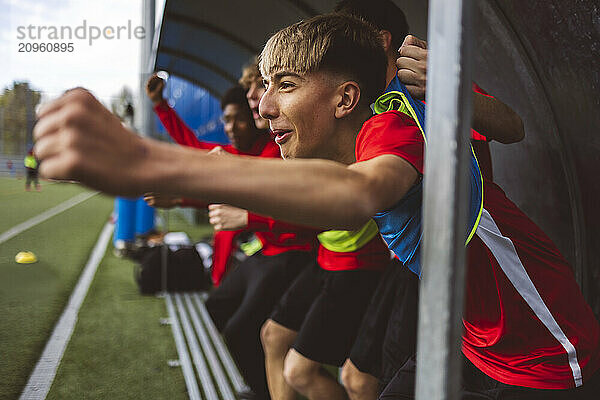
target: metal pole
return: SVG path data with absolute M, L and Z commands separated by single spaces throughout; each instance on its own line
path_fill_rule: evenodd
M 164 233 L 162 246 L 161 251 L 161 287 L 163 295 L 168 293 L 168 263 L 169 247 L 165 240 L 166 235 L 169 231 L 169 210 L 165 209 L 163 213 L 164 221 Z
M 140 79 L 138 108 L 139 122 L 139 131 L 142 136 L 152 136 L 154 133 L 154 122 L 151 102 L 145 93 L 145 83 L 152 73 L 152 63 L 151 61 L 155 22 L 155 0 L 143 0 L 142 9 L 142 22 L 144 29 L 145 35 L 141 42 Z
M 142 22 L 145 34 L 141 42 L 140 78 L 139 87 L 138 110 L 137 114 L 140 122 L 138 131 L 143 136 L 150 137 L 154 136 L 154 130 L 155 126 L 153 108 L 151 102 L 145 93 L 145 83 L 152 73 L 153 64 L 152 59 L 152 51 L 155 29 L 155 0 L 143 0 L 142 7 Z M 154 229 L 155 225 L 155 210 L 141 201 L 136 207 L 136 233 L 141 234 L 146 234 Z
M 427 104 L 427 118 L 428 140 L 425 165 L 423 266 L 419 310 L 416 395 L 417 400 L 449 400 L 458 399 L 462 366 L 460 354 L 464 289 L 465 234 L 466 230 L 468 195 L 468 146 L 471 121 L 471 28 L 472 0 L 430 0 L 428 37 L 431 50 L 428 69 Z

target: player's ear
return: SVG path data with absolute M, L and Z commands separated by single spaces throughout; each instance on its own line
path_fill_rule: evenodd
M 382 40 L 383 46 L 386 53 L 387 54 L 391 47 L 392 43 L 392 35 L 389 31 L 385 30 L 380 30 L 379 33 Z
M 361 93 L 359 85 L 354 81 L 346 81 L 339 86 L 337 96 L 338 101 L 336 105 L 335 112 L 335 117 L 339 119 L 348 116 L 357 106 L 359 102 Z

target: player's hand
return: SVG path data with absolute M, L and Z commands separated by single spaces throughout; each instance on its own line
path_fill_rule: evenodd
M 396 65 L 398 69 L 397 75 L 399 79 L 407 88 L 409 92 L 415 99 L 424 100 L 426 93 L 427 69 L 427 61 L 428 51 L 426 42 L 412 35 L 407 35 L 402 45 L 398 51 L 399 57 L 396 61 Z
M 137 196 L 145 192 L 142 183 L 147 174 L 148 166 L 143 164 L 148 162 L 151 145 L 148 140 L 144 140 L 124 127 L 120 120 L 109 111 L 86 89 L 77 88 L 67 92 L 57 99 L 41 107 L 38 113 L 38 121 L 34 128 L 35 152 L 41 162 L 40 173 L 47 178 L 66 180 L 76 180 L 96 189 L 112 194 Z
M 146 193 L 143 197 L 144 201 L 150 206 L 157 208 L 163 208 L 168 209 L 179 206 L 182 204 L 183 199 L 180 197 L 168 195 L 157 193 Z
M 208 206 L 209 214 L 209 221 L 217 231 L 224 230 L 234 230 L 243 229 L 248 226 L 248 213 L 246 210 L 223 204 L 212 204 Z
M 229 153 L 223 149 L 224 148 L 220 146 L 216 146 L 208 152 L 208 154 L 215 155 L 223 156 L 224 155 L 230 155 L 230 153 Z
M 155 73 L 148 80 L 146 84 L 146 94 L 155 106 L 164 100 L 163 95 L 163 90 L 166 82 Z

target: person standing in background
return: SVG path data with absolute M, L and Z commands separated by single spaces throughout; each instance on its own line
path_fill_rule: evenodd
M 35 156 L 33 150 L 30 150 L 24 160 L 24 165 L 26 169 L 26 177 L 25 190 L 30 191 L 31 182 L 33 181 L 38 192 L 41 191 L 41 187 L 39 183 L 38 174 L 38 161 Z

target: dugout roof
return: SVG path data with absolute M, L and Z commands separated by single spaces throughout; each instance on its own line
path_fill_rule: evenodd
M 252 0 L 192 1 L 167 0 L 165 7 L 156 48 L 155 69 L 166 71 L 184 78 L 206 89 L 218 98 L 230 87 L 237 82 L 242 68 L 254 55 L 259 53 L 269 36 L 276 31 L 297 21 L 318 14 L 332 11 L 337 0 Z M 398 1 L 403 6 L 408 18 L 422 29 L 417 29 L 421 37 L 425 36 L 425 23 L 427 16 L 427 2 Z

